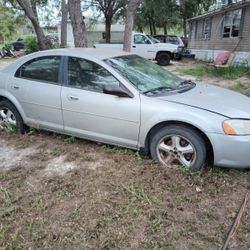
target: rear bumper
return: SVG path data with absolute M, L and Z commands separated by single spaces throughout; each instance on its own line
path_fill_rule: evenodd
M 208 135 L 213 147 L 214 155 L 214 165 L 219 166 L 225 167 L 240 168 L 250 168 L 250 136 L 231 136 L 227 135 L 210 133 Z

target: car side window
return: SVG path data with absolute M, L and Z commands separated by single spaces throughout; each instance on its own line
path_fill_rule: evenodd
M 167 42 L 173 44 L 178 44 L 178 38 L 176 37 L 167 37 Z
M 142 35 L 134 35 L 134 44 L 151 44 L 151 43 L 146 36 Z
M 121 84 L 120 83 L 111 73 L 101 66 L 91 61 L 80 58 L 74 57 L 69 57 L 68 60 L 68 84 L 71 88 L 72 87 L 98 92 L 103 92 L 103 87 L 106 85 L 110 85 L 110 84 L 119 86 Z
M 15 77 L 28 79 L 38 81 L 42 81 L 52 83 L 58 83 L 59 81 L 60 56 L 47 56 L 45 57 L 41 57 L 33 59 L 29 61 L 24 64 L 16 71 L 15 76 Z

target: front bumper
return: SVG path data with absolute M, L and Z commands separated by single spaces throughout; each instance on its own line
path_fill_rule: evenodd
M 250 168 L 250 136 L 232 136 L 220 134 L 210 133 L 208 135 L 213 147 L 214 155 L 214 165 L 219 166 L 225 167 L 240 168 Z
M 181 59 L 183 55 L 184 51 L 184 47 L 180 46 L 179 46 L 177 51 L 178 52 L 174 53 L 174 59 Z

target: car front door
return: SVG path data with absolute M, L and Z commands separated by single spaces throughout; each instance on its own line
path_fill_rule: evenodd
M 132 98 L 126 97 L 120 97 L 113 95 L 103 93 L 103 86 L 112 84 L 121 86 L 121 83 L 106 69 L 100 65 L 94 62 L 80 58 L 74 57 L 69 57 L 67 65 L 67 77 L 66 86 L 62 86 L 62 106 L 64 121 L 64 126 L 65 132 L 74 135 L 93 140 L 117 144 L 134 148 L 137 146 L 140 123 L 140 102 L 139 93 Z
M 134 34 L 132 48 L 132 52 L 147 59 L 155 59 L 156 51 L 156 47 L 145 35 L 139 34 Z
M 11 79 L 11 83 L 8 87 L 10 92 L 14 95 L 22 107 L 27 119 L 29 125 L 46 129 L 59 131 L 63 131 L 63 124 L 61 104 L 61 84 L 59 80 L 59 75 L 61 59 L 61 56 L 45 56 L 33 59 L 25 63 L 19 68 Z

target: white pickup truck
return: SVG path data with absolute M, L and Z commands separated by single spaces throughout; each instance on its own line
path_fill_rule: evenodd
M 156 39 L 150 36 L 146 35 L 142 33 L 133 33 L 132 36 L 132 43 L 131 52 L 141 56 L 147 59 L 156 60 L 159 65 L 164 66 L 168 65 L 171 59 L 173 59 L 177 54 L 182 52 L 182 48 L 177 45 L 168 43 L 161 43 Z M 111 48 L 122 49 L 123 46 L 121 42 L 120 44 L 95 43 L 93 48 Z

